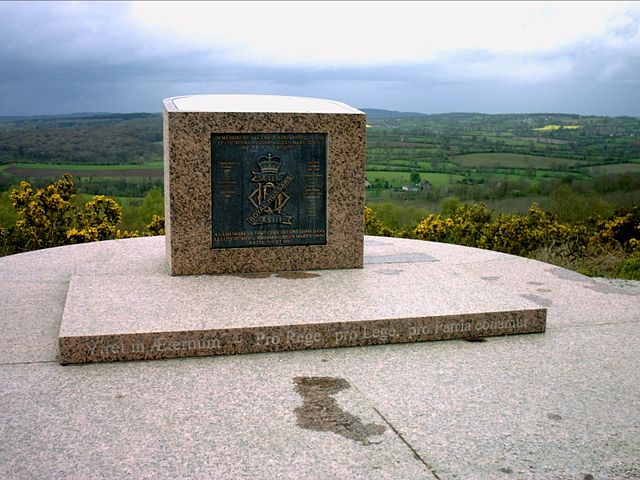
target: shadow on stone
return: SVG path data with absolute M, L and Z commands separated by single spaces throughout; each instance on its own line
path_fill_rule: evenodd
M 302 271 L 288 271 L 284 272 L 276 273 L 275 277 L 279 278 L 288 279 L 303 279 L 319 277 L 321 275 L 317 273 L 306 272 Z
M 271 277 L 272 273 L 268 272 L 257 272 L 253 273 L 246 273 L 234 274 L 234 276 L 242 278 L 258 279 L 262 279 Z
M 359 418 L 341 409 L 337 402 L 332 396 L 350 387 L 349 383 L 342 378 L 326 377 L 294 377 L 295 391 L 303 398 L 303 404 L 295 409 L 298 426 L 305 429 L 324 432 L 332 432 L 365 445 L 370 445 L 369 437 L 373 435 L 381 435 L 387 428 L 374 423 L 366 424 Z

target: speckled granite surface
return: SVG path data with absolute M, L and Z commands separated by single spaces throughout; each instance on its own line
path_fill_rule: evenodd
M 456 340 L 145 361 L 58 365 L 58 334 L 71 277 L 168 276 L 164 237 L 147 237 L 66 246 L 0 258 L 0 478 L 16 480 L 131 478 L 176 479 L 419 479 L 562 479 L 637 480 L 640 476 L 640 315 L 640 294 L 540 262 L 484 250 L 445 244 L 366 236 L 365 268 L 379 268 L 389 279 L 401 274 L 404 266 L 393 261 L 413 259 L 446 290 L 456 291 L 463 285 L 486 296 L 505 291 L 549 309 L 545 334 L 487 337 L 483 343 Z M 290 284 L 317 279 L 289 279 Z
M 327 269 L 362 268 L 363 235 L 365 140 L 365 115 L 355 109 L 328 101 L 314 102 L 306 109 L 304 100 L 295 108 L 287 108 L 278 112 L 272 97 L 267 97 L 269 109 L 258 109 L 265 96 L 255 96 L 256 112 L 247 111 L 247 96 L 240 96 L 238 111 L 211 111 L 211 102 L 201 102 L 209 111 L 180 110 L 171 98 L 164 101 L 164 161 L 167 258 L 173 275 Z M 212 248 L 212 199 L 212 168 L 211 133 L 312 133 L 327 134 L 326 245 L 293 245 L 247 248 Z M 232 108 L 233 102 L 224 102 L 225 107 Z M 326 102 L 329 108 L 323 109 L 321 102 Z M 210 100 L 216 96 L 205 96 Z

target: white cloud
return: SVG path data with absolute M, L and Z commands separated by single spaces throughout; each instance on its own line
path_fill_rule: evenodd
M 636 91 L 640 81 L 640 2 L 535 3 L 337 2 L 228 3 L 0 2 L 0 114 L 110 110 L 114 111 L 157 110 L 163 96 L 197 93 L 259 93 L 327 97 L 361 106 L 420 111 L 566 111 L 639 115 L 640 99 Z
M 569 77 L 574 69 L 573 61 L 562 57 L 518 56 L 512 55 L 486 56 L 469 54 L 463 58 L 456 56 L 451 59 L 434 64 L 433 68 L 441 80 L 454 79 L 472 81 L 500 81 L 523 84 L 558 80 Z
M 588 41 L 598 41 L 614 46 L 627 45 L 640 46 L 638 23 L 640 16 L 640 4 L 608 2 L 227 2 L 140 2 L 131 5 L 134 21 L 147 31 L 225 50 L 236 60 L 258 64 L 336 66 L 351 65 L 362 66 L 425 62 L 458 50 L 482 50 L 495 54 L 524 54 L 549 51 Z

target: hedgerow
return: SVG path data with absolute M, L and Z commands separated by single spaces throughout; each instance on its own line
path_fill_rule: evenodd
M 483 203 L 469 205 L 451 205 L 446 214 L 427 214 L 414 228 L 399 230 L 390 228 L 383 223 L 371 208 L 365 207 L 365 233 L 369 235 L 391 236 L 450 243 L 493 250 L 547 261 L 591 275 L 617 276 L 623 278 L 640 279 L 640 207 L 617 212 L 609 219 L 595 218 L 583 223 L 559 222 L 558 217 L 533 203 L 526 214 L 496 214 Z M 76 201 L 76 188 L 72 176 L 66 173 L 61 179 L 43 188 L 34 189 L 30 183 L 24 182 L 10 192 L 10 199 L 18 217 L 13 225 L 0 226 L 0 254 L 4 255 L 57 246 L 112 239 L 164 234 L 164 218 L 154 214 L 144 232 L 121 230 L 122 208 L 116 200 L 99 194 L 82 205 Z

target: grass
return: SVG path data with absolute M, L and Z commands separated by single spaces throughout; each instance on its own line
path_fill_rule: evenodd
M 547 157 L 522 154 L 500 153 L 474 153 L 454 157 L 453 162 L 464 167 L 496 167 L 519 168 L 526 168 L 531 167 L 539 169 L 554 169 L 560 167 L 571 167 L 581 164 L 577 160 L 555 157 Z
M 632 280 L 640 280 L 640 260 L 636 257 L 631 257 L 626 253 L 620 249 L 593 249 L 583 256 L 576 258 L 569 258 L 561 254 L 560 248 L 542 248 L 531 253 L 528 257 L 574 271 L 590 277 L 620 278 Z
M 589 173 L 594 175 L 603 174 L 612 174 L 619 173 L 636 172 L 640 172 L 640 163 L 618 163 L 616 164 L 602 165 L 590 167 L 584 169 Z
M 389 183 L 393 187 L 398 187 L 411 184 L 410 177 L 411 173 L 402 171 L 392 171 L 368 170 L 366 173 L 366 177 L 372 184 L 378 178 Z M 456 183 L 464 178 L 462 175 L 440 173 L 418 172 L 420 175 L 421 181 L 428 180 L 431 184 L 436 186 L 445 185 Z

